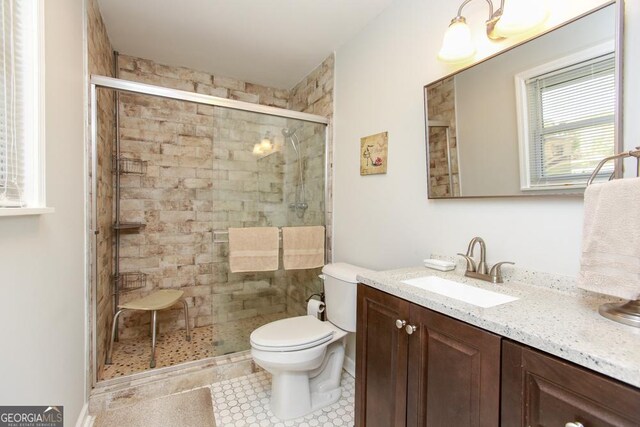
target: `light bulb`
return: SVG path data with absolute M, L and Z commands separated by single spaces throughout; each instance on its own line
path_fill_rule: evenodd
M 273 145 L 271 133 L 267 131 L 262 139 L 261 138 L 260 146 L 262 153 L 266 153 L 270 152 L 273 148 Z
M 530 32 L 536 30 L 546 21 L 549 15 L 549 11 L 545 1 L 533 0 L 506 0 L 504 6 L 503 12 L 500 18 L 495 25 L 494 33 L 501 37 L 508 37 Z
M 437 57 L 442 61 L 454 63 L 461 62 L 471 59 L 474 55 L 476 50 L 472 40 L 471 32 L 464 17 L 459 16 L 453 19 L 443 38 L 443 44 Z
M 273 146 L 271 140 L 266 138 L 265 138 L 261 140 L 260 147 L 263 151 L 269 151 L 271 150 Z
M 261 155 L 263 154 L 263 150 L 262 149 L 261 144 L 255 144 L 253 148 L 253 154 L 256 155 Z

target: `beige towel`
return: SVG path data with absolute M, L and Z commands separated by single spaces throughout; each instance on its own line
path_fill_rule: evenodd
M 278 269 L 279 259 L 279 231 L 277 227 L 255 227 L 253 228 L 229 228 L 229 260 L 230 270 L 232 273 L 239 272 L 274 271 Z
M 640 178 L 614 180 L 609 182 L 591 185 L 585 191 L 583 239 L 581 261 L 581 269 L 578 275 L 578 286 L 589 291 L 635 300 L 640 297 Z
M 324 265 L 324 254 L 325 228 L 322 226 L 309 226 L 305 227 L 282 227 L 283 241 L 283 262 L 285 270 L 306 269 L 321 267 Z

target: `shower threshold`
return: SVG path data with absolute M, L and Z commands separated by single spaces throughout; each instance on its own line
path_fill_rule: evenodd
M 158 368 L 98 382 L 90 394 L 89 401 L 89 414 L 94 415 L 100 412 L 134 404 L 142 400 L 155 398 L 182 392 L 209 385 L 215 382 L 251 374 L 261 370 L 253 361 L 249 350 L 236 353 L 188 362 L 177 365 Z

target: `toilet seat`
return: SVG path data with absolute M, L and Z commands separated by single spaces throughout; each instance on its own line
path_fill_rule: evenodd
M 318 346 L 332 340 L 337 328 L 330 323 L 321 321 L 314 316 L 307 315 L 279 320 L 260 327 L 253 331 L 250 337 L 250 341 L 253 348 L 264 351 L 283 352 L 298 351 Z

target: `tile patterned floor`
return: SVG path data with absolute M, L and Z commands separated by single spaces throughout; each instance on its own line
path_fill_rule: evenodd
M 156 349 L 156 368 L 171 366 L 186 362 L 233 353 L 250 349 L 249 338 L 252 331 L 258 327 L 267 323 L 287 317 L 287 313 L 276 313 L 230 322 L 223 324 L 196 328 L 191 331 L 192 337 L 190 342 L 185 341 L 185 330 L 180 330 L 159 334 Z M 150 337 L 121 340 L 114 344 L 112 360 L 113 364 L 104 366 L 99 375 L 99 380 L 106 380 L 150 370 L 149 364 L 151 347 L 151 341 Z
M 342 380 L 343 389 L 341 399 L 334 404 L 314 412 L 306 416 L 294 420 L 282 421 L 276 418 L 271 412 L 268 407 L 270 396 L 271 379 L 269 373 L 261 372 L 216 383 L 211 386 L 216 427 L 287 427 L 291 426 L 304 427 L 318 426 L 322 427 L 345 426 L 354 426 L 354 406 L 355 382 L 353 377 L 343 371 Z

